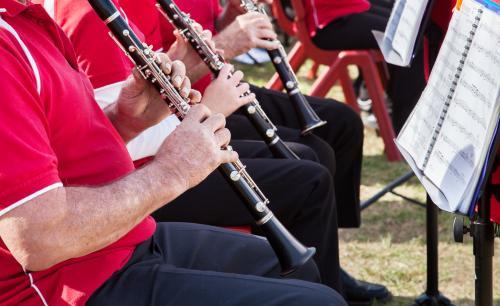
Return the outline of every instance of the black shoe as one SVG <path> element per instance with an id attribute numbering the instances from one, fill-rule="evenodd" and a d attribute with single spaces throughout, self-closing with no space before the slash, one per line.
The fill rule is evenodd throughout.
<path id="1" fill-rule="evenodd" d="M 344 293 L 346 299 L 350 305 L 370 305 L 375 300 L 383 303 L 388 301 L 393 297 L 389 291 L 385 286 L 377 284 L 370 283 L 363 281 L 357 280 L 348 274 L 345 270 L 341 269 L 340 273 L 340 277 L 343 285 Z"/>

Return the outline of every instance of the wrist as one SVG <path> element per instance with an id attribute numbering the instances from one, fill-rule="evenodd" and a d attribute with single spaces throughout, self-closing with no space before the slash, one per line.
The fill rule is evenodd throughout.
<path id="1" fill-rule="evenodd" d="M 237 55 L 233 48 L 231 44 L 227 44 L 228 41 L 231 41 L 230 38 L 231 35 L 226 35 L 228 30 L 223 30 L 213 38 L 213 40 L 216 44 L 217 48 L 223 50 L 223 54 L 226 61 L 230 61 L 231 60 Z"/>
<path id="2" fill-rule="evenodd" d="M 166 160 L 161 157 L 156 156 L 151 163 L 147 165 L 150 175 L 160 182 L 164 189 L 168 189 L 169 194 L 167 197 L 171 198 L 173 196 L 174 198 L 178 196 L 186 191 L 190 188 L 188 179 L 185 174 L 182 170 L 182 165 L 178 161 L 172 160 Z M 168 188 L 164 187 L 168 186 Z"/>
<path id="3" fill-rule="evenodd" d="M 142 131 L 142 129 L 138 129 L 133 127 L 131 123 L 132 121 L 123 114 L 118 109 L 117 103 L 114 103 L 106 108 L 105 112 L 108 118 L 114 127 L 118 132 L 124 141 L 126 143 L 138 136 Z"/>

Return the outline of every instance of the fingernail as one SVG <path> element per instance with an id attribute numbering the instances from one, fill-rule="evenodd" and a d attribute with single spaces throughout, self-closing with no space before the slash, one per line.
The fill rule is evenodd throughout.
<path id="1" fill-rule="evenodd" d="M 184 97 L 188 97 L 190 92 L 191 91 L 187 88 L 183 88 L 181 91 L 182 96 Z"/>
<path id="2" fill-rule="evenodd" d="M 164 65 L 166 72 L 166 73 L 170 73 L 171 71 L 171 67 L 172 67 L 170 63 L 165 63 Z"/>
<path id="3" fill-rule="evenodd" d="M 181 85 L 182 81 L 182 77 L 178 75 L 176 76 L 175 76 L 173 80 L 173 84 L 175 87 L 179 87 Z"/>

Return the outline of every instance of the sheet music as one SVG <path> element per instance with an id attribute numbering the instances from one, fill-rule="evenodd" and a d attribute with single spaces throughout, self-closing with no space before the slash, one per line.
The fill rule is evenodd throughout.
<path id="1" fill-rule="evenodd" d="M 396 0 L 387 25 L 385 31 L 384 39 L 388 41 L 388 42 L 392 47 L 392 41 L 394 37 L 404 9 L 407 0 Z"/>
<path id="2" fill-rule="evenodd" d="M 454 97 L 424 173 L 443 193 L 447 199 L 450 211 L 458 211 L 468 207 L 470 198 L 473 192 L 469 192 L 470 186 L 475 186 L 479 178 L 486 154 L 486 149 L 492 137 L 493 130 L 499 117 L 500 63 L 500 19 L 492 11 L 484 10 L 481 17 L 481 21 L 475 35 L 461 74 Z M 471 7 L 474 12 L 479 9 L 479 5 Z M 467 23 L 471 21 L 467 15 Z"/>
<path id="3" fill-rule="evenodd" d="M 373 31 L 376 40 L 387 62 L 396 65 L 405 67 L 410 65 L 411 60 L 417 37 L 420 30 L 424 14 L 429 0 L 397 0 L 394 5 L 387 25 L 384 33 L 377 31 Z"/>
<path id="4" fill-rule="evenodd" d="M 394 39 L 392 41 L 392 45 L 394 50 L 399 53 L 405 63 L 410 61 L 412 56 L 420 26 L 422 20 L 427 6 L 427 1 L 407 1 L 399 22 L 397 29 L 394 35 Z"/>
<path id="5" fill-rule="evenodd" d="M 399 146 L 406 150 L 413 157 L 417 168 L 423 170 L 424 161 L 432 141 L 432 136 L 437 126 L 438 121 L 448 97 L 449 90 L 462 58 L 463 48 L 466 44 L 467 36 L 461 33 L 468 33 L 472 26 L 472 22 L 466 24 L 460 21 L 461 12 L 453 16 L 449 29 L 433 70 L 427 86 L 420 99 L 398 137 L 397 141 Z"/>

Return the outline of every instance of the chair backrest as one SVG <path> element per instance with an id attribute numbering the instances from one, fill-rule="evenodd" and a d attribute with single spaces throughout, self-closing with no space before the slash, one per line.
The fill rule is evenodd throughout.
<path id="1" fill-rule="evenodd" d="M 307 24 L 307 13 L 303 1 L 310 1 L 308 0 L 291 0 L 292 6 L 295 12 L 295 19 L 293 25 L 295 31 L 295 35 L 302 44 L 308 57 L 312 59 L 319 64 L 330 65 L 334 59 L 338 57 L 338 51 L 333 51 L 323 50 L 319 48 L 313 43 L 309 34 L 309 30 Z M 279 2 L 278 0 L 273 2 Z"/>
<path id="2" fill-rule="evenodd" d="M 274 0 L 271 7 L 272 9 L 273 15 L 276 19 L 278 24 L 283 31 L 288 35 L 291 36 L 295 36 L 295 32 L 294 23 L 287 15 L 285 11 L 285 8 L 283 4 L 283 0 Z"/>

